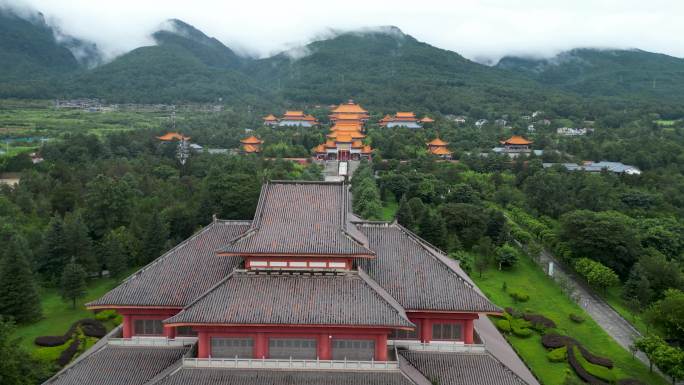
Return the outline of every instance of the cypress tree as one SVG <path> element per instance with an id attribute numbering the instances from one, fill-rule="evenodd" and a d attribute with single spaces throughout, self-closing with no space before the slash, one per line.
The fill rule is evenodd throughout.
<path id="1" fill-rule="evenodd" d="M 76 300 L 84 296 L 86 289 L 86 273 L 82 266 L 78 264 L 73 260 L 64 267 L 61 280 L 61 294 L 63 299 L 72 301 L 72 309 L 76 309 Z"/>
<path id="2" fill-rule="evenodd" d="M 41 317 L 41 312 L 40 301 L 35 280 L 30 268 L 27 254 L 28 246 L 25 240 L 20 235 L 16 235 L 9 242 L 8 247 L 5 251 L 5 255 L 0 266 L 0 314 L 13 318 L 16 322 L 21 323 L 35 321 Z"/>
<path id="3" fill-rule="evenodd" d="M 419 227 L 421 237 L 432 244 L 442 249 L 446 249 L 448 245 L 446 225 L 444 220 L 439 214 L 432 211 L 433 210 L 428 210 L 422 217 Z"/>
<path id="4" fill-rule="evenodd" d="M 139 237 L 141 245 L 141 258 L 143 258 L 142 263 L 146 263 L 158 257 L 165 247 L 168 237 L 168 227 L 157 210 L 155 210 L 142 221 L 141 233 Z"/>

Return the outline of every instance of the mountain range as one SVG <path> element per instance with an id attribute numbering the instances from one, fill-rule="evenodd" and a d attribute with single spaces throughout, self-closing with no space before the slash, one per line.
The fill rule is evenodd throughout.
<path id="1" fill-rule="evenodd" d="M 503 112 L 522 109 L 542 109 L 550 105 L 638 104 L 661 108 L 681 105 L 684 101 L 684 59 L 637 50 L 574 49 L 548 59 L 505 57 L 492 67 L 471 61 L 452 51 L 441 49 L 419 41 L 395 27 L 385 27 L 359 32 L 347 32 L 266 58 L 257 59 L 240 56 L 222 43 L 181 20 L 170 20 L 152 36 L 156 45 L 137 48 L 106 62 L 95 44 L 65 35 L 47 24 L 39 13 L 27 18 L 0 8 L 0 97 L 36 98 L 97 97 L 113 102 L 171 103 L 176 102 L 210 102 L 219 101 L 262 106 L 303 104 L 331 104 L 351 96 L 377 108 L 421 109 L 446 113 L 484 113 L 494 110 Z"/>

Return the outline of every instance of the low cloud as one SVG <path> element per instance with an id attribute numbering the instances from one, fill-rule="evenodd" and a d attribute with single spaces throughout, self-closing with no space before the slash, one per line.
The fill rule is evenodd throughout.
<path id="1" fill-rule="evenodd" d="M 0 4 L 20 5 L 24 9 L 31 7 L 44 13 L 48 22 L 59 26 L 64 33 L 93 41 L 111 57 L 141 46 L 154 44 L 150 36 L 164 20 L 178 18 L 215 37 L 238 52 L 251 56 L 263 57 L 284 51 L 298 59 L 307 53 L 298 48 L 330 31 L 377 30 L 377 25 L 395 25 L 405 33 L 438 47 L 455 51 L 470 59 L 491 63 L 506 55 L 520 55 L 546 58 L 566 50 L 579 47 L 638 48 L 684 58 L 684 47 L 680 40 L 684 33 L 684 25 L 680 19 L 684 12 L 684 2 L 677 0 L 621 0 L 576 0 L 569 2 L 526 0 L 512 2 L 507 0 L 455 1 L 425 0 L 419 3 L 397 0 L 382 0 L 374 1 L 348 0 L 343 3 L 326 3 L 318 1 L 292 0 L 286 2 L 255 0 L 240 3 L 197 0 L 190 2 L 179 0 L 57 1 L 49 0 L 0 0 Z M 397 33 L 391 29 L 384 32 Z"/>

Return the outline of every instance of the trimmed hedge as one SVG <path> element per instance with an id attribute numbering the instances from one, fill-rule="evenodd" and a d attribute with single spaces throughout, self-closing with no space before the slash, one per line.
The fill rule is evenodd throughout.
<path id="1" fill-rule="evenodd" d="M 570 365 L 581 379 L 591 385 L 605 385 L 605 383 L 592 375 L 581 365 L 578 359 L 578 356 L 575 352 L 574 346 L 570 345 L 567 356 Z"/>
<path id="2" fill-rule="evenodd" d="M 617 382 L 618 385 L 648 385 L 636 379 L 629 378 L 627 379 L 622 379 Z"/>
<path id="3" fill-rule="evenodd" d="M 511 325 L 509 320 L 505 319 L 500 319 L 495 322 L 497 328 L 502 332 L 506 333 L 510 333 L 512 330 Z"/>
<path id="4" fill-rule="evenodd" d="M 615 374 L 610 368 L 599 365 L 593 364 L 586 360 L 583 356 L 581 349 L 573 345 L 572 349 L 572 353 L 577 362 L 581 365 L 584 370 L 592 376 L 601 380 L 605 381 L 609 383 L 614 383 L 617 379 Z"/>
<path id="5" fill-rule="evenodd" d="M 547 359 L 552 362 L 562 362 L 566 361 L 567 357 L 567 348 L 568 347 L 565 346 L 558 348 L 552 350 L 547 353 Z"/>
<path id="6" fill-rule="evenodd" d="M 579 324 L 584 322 L 585 320 L 586 319 L 582 316 L 577 314 L 571 313 L 570 315 L 569 313 L 569 318 L 572 322 L 577 323 Z"/>
<path id="7" fill-rule="evenodd" d="M 529 300 L 531 298 L 530 297 L 527 293 L 516 291 L 514 291 L 509 294 L 516 302 L 525 302 Z"/>
<path id="8" fill-rule="evenodd" d="M 107 330 L 101 322 L 95 319 L 86 318 L 77 321 L 73 323 L 64 335 L 60 336 L 40 336 L 35 338 L 34 344 L 39 346 L 50 347 L 58 346 L 64 344 L 70 340 L 79 327 L 83 330 L 83 334 L 90 337 L 101 338 L 107 334 Z"/>
<path id="9" fill-rule="evenodd" d="M 556 323 L 552 320 L 540 314 L 526 313 L 523 315 L 523 319 L 530 322 L 533 328 L 541 332 L 547 329 L 552 329 L 557 327 Z"/>
<path id="10" fill-rule="evenodd" d="M 567 345 L 574 344 L 576 341 L 572 338 L 555 333 L 548 333 L 542 336 L 541 342 L 544 347 L 548 349 L 553 349 L 562 347 Z"/>
<path id="11" fill-rule="evenodd" d="M 79 346 L 81 342 L 79 338 L 74 338 L 73 342 L 69 346 L 69 347 L 62 352 L 57 360 L 58 366 L 62 367 L 66 366 L 72 360 L 74 356 L 78 351 Z"/>

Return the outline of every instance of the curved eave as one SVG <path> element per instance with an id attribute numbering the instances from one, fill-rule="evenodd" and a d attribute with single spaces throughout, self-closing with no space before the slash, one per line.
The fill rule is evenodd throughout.
<path id="1" fill-rule="evenodd" d="M 264 257 L 306 257 L 329 258 L 374 258 L 377 256 L 374 254 L 365 254 L 361 253 L 357 254 L 318 254 L 296 253 L 268 252 L 239 252 L 217 251 L 217 256 L 232 256 L 247 257 L 251 256 Z"/>
<path id="2" fill-rule="evenodd" d="M 164 325 L 171 327 L 191 326 L 198 327 L 276 327 L 299 328 L 323 328 L 346 329 L 350 328 L 367 329 L 398 329 L 411 331 L 416 329 L 415 324 L 413 327 L 405 325 L 379 325 L 343 324 L 279 324 L 257 323 L 248 324 L 232 323 L 214 323 L 192 322 L 169 322 L 163 321 Z"/>
<path id="3" fill-rule="evenodd" d="M 85 304 L 85 307 L 89 310 L 102 310 L 115 309 L 119 310 L 136 309 L 161 310 L 182 310 L 184 306 L 170 306 L 148 305 L 133 305 L 111 304 L 94 304 L 96 305 Z"/>

